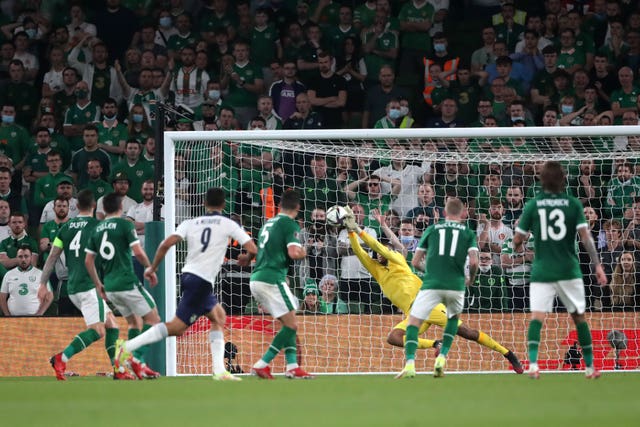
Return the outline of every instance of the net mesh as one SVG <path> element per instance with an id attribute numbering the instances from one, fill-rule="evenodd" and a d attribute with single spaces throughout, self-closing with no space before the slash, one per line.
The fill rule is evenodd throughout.
<path id="1" fill-rule="evenodd" d="M 174 198 L 165 194 L 167 217 L 177 223 L 202 213 L 203 195 L 208 188 L 218 186 L 227 189 L 227 212 L 255 237 L 266 220 L 276 214 L 279 197 L 284 189 L 295 188 L 303 195 L 300 240 L 308 251 L 307 259 L 291 264 L 288 280 L 290 288 L 300 300 L 299 356 L 304 367 L 312 372 L 345 373 L 388 372 L 402 369 L 403 349 L 387 344 L 387 335 L 405 316 L 389 301 L 350 250 L 345 231 L 318 221 L 326 209 L 336 204 L 358 206 L 362 213 L 361 225 L 377 239 L 390 240 L 375 215 L 380 211 L 410 258 L 423 229 L 441 217 L 445 198 L 459 196 L 468 206 L 468 223 L 478 234 L 483 268 L 476 285 L 467 291 L 463 321 L 472 328 L 481 330 L 525 360 L 530 260 L 517 264 L 508 244 L 523 204 L 541 190 L 536 176 L 544 160 L 560 160 L 567 173 L 567 191 L 582 200 L 611 285 L 602 288 L 595 284 L 583 246 L 578 246 L 584 276 L 589 320 L 593 331 L 596 365 L 604 369 L 636 369 L 640 363 L 637 314 L 640 291 L 635 266 L 640 260 L 640 208 L 633 209 L 636 195 L 640 195 L 640 172 L 638 136 L 631 132 L 622 136 L 619 131 L 579 136 L 554 128 L 551 135 L 546 129 L 523 130 L 522 135 L 482 134 L 484 130 L 455 130 L 450 138 L 428 129 L 408 133 L 368 131 L 358 135 L 347 132 L 348 137 L 305 137 L 304 133 L 270 132 L 268 138 L 252 132 L 230 134 L 223 139 L 189 138 L 189 134 L 166 133 L 169 165 L 165 164 L 165 177 L 173 177 Z M 249 280 L 251 269 L 238 266 L 235 260 L 242 249 L 232 241 L 216 285 L 216 294 L 229 316 L 226 334 L 230 370 L 247 372 L 268 346 L 280 326 L 250 297 Z M 560 302 L 555 304 L 554 313 L 546 324 L 540 351 L 540 366 L 544 369 L 569 369 L 580 366 L 567 355 L 577 338 Z M 181 374 L 208 374 L 211 370 L 207 319 L 200 319 L 176 344 L 176 373 Z M 498 352 L 458 336 L 449 355 L 447 369 L 454 371 L 490 371 L 510 369 L 507 360 Z M 433 362 L 433 349 L 418 353 L 418 369 L 429 370 Z M 623 331 L 627 347 L 615 353 L 611 337 L 614 330 Z M 179 273 L 186 255 L 181 245 L 175 254 L 175 271 Z M 439 340 L 443 331 L 435 324 L 421 337 Z M 179 279 L 166 285 L 180 298 Z M 284 367 L 283 356 L 275 360 L 274 371 Z M 335 276 L 335 294 L 325 283 Z"/>

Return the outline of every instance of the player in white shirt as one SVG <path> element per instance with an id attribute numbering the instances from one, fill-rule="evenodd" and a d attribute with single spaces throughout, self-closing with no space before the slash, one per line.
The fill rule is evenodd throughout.
<path id="1" fill-rule="evenodd" d="M 238 264 L 246 267 L 257 253 L 257 247 L 251 238 L 239 224 L 222 215 L 225 205 L 225 191 L 221 188 L 210 188 L 206 195 L 205 207 L 207 214 L 181 223 L 173 234 L 166 238 L 159 246 L 152 265 L 145 270 L 145 278 L 153 275 L 167 252 L 171 247 L 183 240 L 187 240 L 187 256 L 182 272 L 180 282 L 183 293 L 174 318 L 169 322 L 157 324 L 145 332 L 134 338 L 125 342 L 119 340 L 116 346 L 116 367 L 126 362 L 135 371 L 140 367 L 139 363 L 130 353 L 143 346 L 157 342 L 169 336 L 180 336 L 201 316 L 206 316 L 211 322 L 210 340 L 213 363 L 213 379 L 239 381 L 240 377 L 235 377 L 226 370 L 224 363 L 224 342 L 223 329 L 227 315 L 213 293 L 213 285 L 223 262 L 230 239 L 236 240 L 248 252 L 238 257 Z"/>
<path id="2" fill-rule="evenodd" d="M 16 267 L 5 274 L 0 287 L 0 306 L 5 316 L 41 316 L 48 308 L 53 300 L 53 295 L 50 284 L 47 282 L 48 292 L 42 302 L 38 299 L 38 293 L 41 271 L 31 265 L 32 255 L 30 248 L 27 247 L 18 249 L 17 255 L 18 263 Z"/>

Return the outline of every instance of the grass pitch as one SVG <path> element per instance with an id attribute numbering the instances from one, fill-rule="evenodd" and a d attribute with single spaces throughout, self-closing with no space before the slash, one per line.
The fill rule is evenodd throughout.
<path id="1" fill-rule="evenodd" d="M 239 426 L 321 426 L 325 427 L 354 426 L 416 427 L 421 425 L 538 427 L 543 426 L 637 426 L 640 419 L 639 401 L 640 373 L 605 374 L 597 381 L 587 381 L 582 374 L 543 374 L 540 380 L 534 381 L 523 375 L 448 375 L 440 380 L 422 374 L 413 379 L 394 380 L 392 376 L 321 376 L 313 380 L 288 380 L 281 376 L 272 382 L 249 377 L 238 383 L 216 382 L 209 377 L 162 378 L 154 381 L 113 381 L 108 378 L 70 378 L 65 382 L 57 382 L 53 376 L 45 378 L 0 378 L 0 412 L 3 426 L 150 426 Z"/>

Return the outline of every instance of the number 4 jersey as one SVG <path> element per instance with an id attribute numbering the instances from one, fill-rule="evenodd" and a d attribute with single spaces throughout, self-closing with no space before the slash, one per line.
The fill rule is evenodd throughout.
<path id="1" fill-rule="evenodd" d="M 248 242 L 251 238 L 238 223 L 218 213 L 214 213 L 187 220 L 181 223 L 173 234 L 178 236 L 187 241 L 187 255 L 185 264 L 181 273 L 191 273 L 209 282 L 213 285 L 224 259 L 229 243 L 229 239 L 235 239 L 241 246 Z"/>
<path id="2" fill-rule="evenodd" d="M 132 290 L 139 282 L 134 272 L 132 260 L 132 252 L 131 247 L 135 244 L 140 244 L 134 225 L 131 221 L 121 218 L 112 217 L 104 220 L 97 225 L 87 244 L 86 252 L 96 254 L 96 267 L 103 272 L 103 284 L 107 292 L 112 292 Z"/>
<path id="3" fill-rule="evenodd" d="M 69 274 L 67 286 L 68 293 L 70 295 L 94 289 L 94 285 L 85 268 L 85 250 L 89 238 L 92 234 L 99 221 L 92 217 L 82 216 L 71 219 L 62 226 L 54 239 L 53 246 L 62 249 Z"/>
<path id="4" fill-rule="evenodd" d="M 526 204 L 516 231 L 526 235 L 529 230 L 534 237 L 535 254 L 531 274 L 531 282 L 551 282 L 581 278 L 582 276 L 576 249 L 576 233 L 579 228 L 587 226 L 582 205 L 575 197 L 563 194 L 540 193 Z"/>

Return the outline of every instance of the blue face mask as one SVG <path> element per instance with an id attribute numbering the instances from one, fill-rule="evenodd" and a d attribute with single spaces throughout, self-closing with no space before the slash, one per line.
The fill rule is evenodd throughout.
<path id="1" fill-rule="evenodd" d="M 36 29 L 30 28 L 31 29 L 26 29 L 25 31 L 30 39 L 34 39 L 36 37 L 37 31 Z"/>
<path id="2" fill-rule="evenodd" d="M 169 27 L 172 25 L 172 21 L 171 17 L 167 16 L 159 18 L 159 22 L 160 26 L 165 27 Z"/>
<path id="3" fill-rule="evenodd" d="M 221 94 L 219 90 L 210 90 L 209 89 L 208 94 L 209 99 L 213 100 L 217 100 L 221 98 L 220 97 Z"/>
<path id="4" fill-rule="evenodd" d="M 11 115 L 2 115 L 2 122 L 7 124 L 11 124 L 14 123 L 15 119 L 15 116 Z"/>
<path id="5" fill-rule="evenodd" d="M 415 239 L 414 236 L 400 236 L 400 240 L 403 245 L 408 245 L 412 243 Z"/>
<path id="6" fill-rule="evenodd" d="M 133 114 L 132 117 L 133 122 L 136 123 L 142 123 L 144 118 L 145 117 L 141 114 Z"/>
<path id="7" fill-rule="evenodd" d="M 434 47 L 435 52 L 445 52 L 446 50 L 446 45 L 443 43 L 436 43 L 435 42 Z"/>
<path id="8" fill-rule="evenodd" d="M 401 111 L 398 109 L 390 109 L 389 112 L 389 118 L 393 120 L 395 120 L 401 117 Z"/>
<path id="9" fill-rule="evenodd" d="M 565 114 L 569 114 L 573 112 L 573 106 L 571 105 L 562 105 L 561 108 L 562 113 Z"/>

